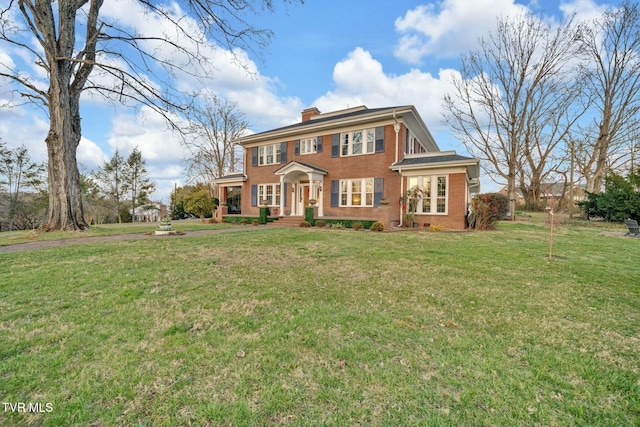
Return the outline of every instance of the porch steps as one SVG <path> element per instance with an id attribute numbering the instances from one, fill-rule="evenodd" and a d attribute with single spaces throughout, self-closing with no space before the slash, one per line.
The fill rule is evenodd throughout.
<path id="1" fill-rule="evenodd" d="M 271 226 L 290 227 L 299 227 L 300 222 L 304 220 L 304 216 L 284 216 L 282 217 L 278 217 L 275 221 L 267 223 Z"/>

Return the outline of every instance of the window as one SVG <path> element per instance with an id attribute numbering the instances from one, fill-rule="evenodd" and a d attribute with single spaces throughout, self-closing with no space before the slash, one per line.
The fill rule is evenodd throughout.
<path id="1" fill-rule="evenodd" d="M 407 137 L 407 154 L 418 154 L 425 153 L 427 152 L 425 148 L 423 147 L 415 136 L 408 132 Z"/>
<path id="2" fill-rule="evenodd" d="M 447 176 L 418 176 L 408 178 L 408 207 L 410 212 L 428 214 L 447 213 Z"/>
<path id="3" fill-rule="evenodd" d="M 368 129 L 364 130 L 361 130 L 345 133 L 341 135 L 341 156 L 346 156 L 366 154 L 370 154 L 375 152 L 375 129 Z"/>
<path id="4" fill-rule="evenodd" d="M 261 204 L 263 200 L 267 200 L 269 206 L 280 206 L 281 189 L 280 184 L 258 184 L 258 203 Z"/>
<path id="5" fill-rule="evenodd" d="M 360 179 L 340 180 L 340 206 L 373 206 L 374 184 L 374 178 L 366 178 L 364 179 Z"/>
<path id="6" fill-rule="evenodd" d="M 280 163 L 281 159 L 281 144 L 272 144 L 274 145 L 262 146 L 259 147 L 258 158 L 258 165 L 266 165 Z"/>
<path id="7" fill-rule="evenodd" d="M 301 139 L 300 142 L 300 154 L 308 154 L 317 153 L 317 143 L 316 138 L 310 138 L 306 139 Z"/>

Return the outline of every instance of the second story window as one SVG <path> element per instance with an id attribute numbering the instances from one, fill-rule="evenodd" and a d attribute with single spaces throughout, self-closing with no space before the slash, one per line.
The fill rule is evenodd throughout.
<path id="1" fill-rule="evenodd" d="M 426 153 L 427 151 L 424 147 L 413 134 L 407 132 L 406 154 L 417 154 Z"/>
<path id="2" fill-rule="evenodd" d="M 258 156 L 258 165 L 266 165 L 280 163 L 281 159 L 281 144 L 272 144 L 274 145 L 261 146 L 259 147 Z"/>
<path id="3" fill-rule="evenodd" d="M 360 130 L 341 134 L 341 150 L 340 152 L 341 156 L 347 156 L 365 154 L 370 154 L 375 152 L 375 129 L 367 129 L 365 130 Z"/>
<path id="4" fill-rule="evenodd" d="M 300 154 L 308 154 L 317 153 L 317 142 L 316 138 L 309 138 L 305 139 L 301 139 L 300 142 Z"/>

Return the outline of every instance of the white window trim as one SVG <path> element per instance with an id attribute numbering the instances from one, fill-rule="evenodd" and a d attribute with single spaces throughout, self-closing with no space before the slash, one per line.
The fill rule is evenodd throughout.
<path id="1" fill-rule="evenodd" d="M 360 156 L 361 155 L 375 154 L 375 128 L 369 128 L 365 129 L 361 129 L 340 133 L 340 143 L 339 147 L 340 153 L 340 157 Z M 361 141 L 362 151 L 359 153 L 353 153 L 353 135 L 357 133 L 361 133 L 362 137 Z M 347 139 L 347 154 L 344 154 L 343 150 L 345 143 L 345 136 Z M 368 135 L 372 135 L 371 145 L 369 145 Z"/>
<path id="2" fill-rule="evenodd" d="M 280 198 L 283 196 L 280 192 L 280 183 L 271 183 L 269 184 L 257 184 L 257 203 L 261 206 L 264 199 L 269 200 L 267 196 L 267 187 L 271 188 L 271 196 L 268 206 L 271 207 L 280 207 Z"/>
<path id="3" fill-rule="evenodd" d="M 317 152 L 317 139 L 315 138 L 304 138 L 306 139 L 301 139 L 299 143 L 299 152 L 301 155 L 312 154 L 316 154 Z"/>
<path id="4" fill-rule="evenodd" d="M 281 146 L 279 142 L 275 144 L 264 145 L 258 147 L 258 166 L 264 166 L 268 165 L 279 164 L 281 160 Z M 272 147 L 273 152 L 272 153 L 272 162 L 268 163 L 268 156 L 267 152 L 269 147 Z"/>
<path id="5" fill-rule="evenodd" d="M 419 195 L 416 205 L 416 211 L 411 213 L 417 215 L 448 215 L 448 205 L 450 188 L 449 185 L 449 175 L 441 175 L 428 175 L 410 176 L 407 180 L 409 191 L 414 187 L 408 183 L 413 179 L 417 179 L 417 184 L 419 188 L 423 188 L 423 178 L 431 178 L 431 212 L 422 212 L 423 200 Z M 437 212 L 438 190 L 438 178 L 445 178 L 445 207 L 444 212 Z"/>
<path id="6" fill-rule="evenodd" d="M 419 142 L 412 132 L 409 132 L 409 136 L 408 147 L 409 152 L 405 154 L 407 154 L 411 155 L 412 154 L 423 154 L 427 152 L 423 145 Z M 416 148 L 416 143 L 420 149 L 416 150 Z"/>
<path id="7" fill-rule="evenodd" d="M 358 208 L 363 207 L 373 207 L 374 203 L 374 194 L 375 190 L 374 188 L 375 182 L 374 178 L 360 178 L 358 179 L 347 179 L 339 180 L 339 190 L 338 194 L 339 200 L 339 207 L 354 207 Z M 358 205 L 352 204 L 353 196 L 352 187 L 352 183 L 355 181 L 361 181 L 361 188 L 360 195 L 362 204 Z M 371 180 L 371 204 L 366 204 L 367 190 L 367 181 Z M 347 203 L 343 204 L 342 196 L 345 194 L 342 190 L 343 186 L 343 183 L 346 183 L 347 189 L 346 195 L 347 197 Z"/>

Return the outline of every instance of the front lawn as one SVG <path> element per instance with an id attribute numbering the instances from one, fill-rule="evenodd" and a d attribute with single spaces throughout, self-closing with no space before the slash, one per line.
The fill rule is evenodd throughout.
<path id="1" fill-rule="evenodd" d="M 161 224 L 158 222 L 142 222 L 140 223 L 104 224 L 95 225 L 91 226 L 88 230 L 75 232 L 62 232 L 58 231 L 44 232 L 33 230 L 25 230 L 5 232 L 0 232 L 0 246 L 37 241 L 44 241 L 74 238 L 95 237 L 128 234 L 142 234 L 152 232 Z M 212 224 L 198 220 L 181 220 L 172 222 L 173 229 L 183 232 L 227 228 L 231 227 L 227 224 Z"/>
<path id="2" fill-rule="evenodd" d="M 0 255 L 0 394 L 2 402 L 42 403 L 43 412 L 0 411 L 0 425 L 209 426 L 494 425 L 498 426 L 639 425 L 640 405 L 640 239 L 607 236 L 599 229 L 561 227 L 555 232 L 554 259 L 548 260 L 548 229 L 536 224 L 504 223 L 494 232 L 451 233 L 415 232 L 376 233 L 360 231 L 259 227 L 253 232 L 91 244 Z"/>

